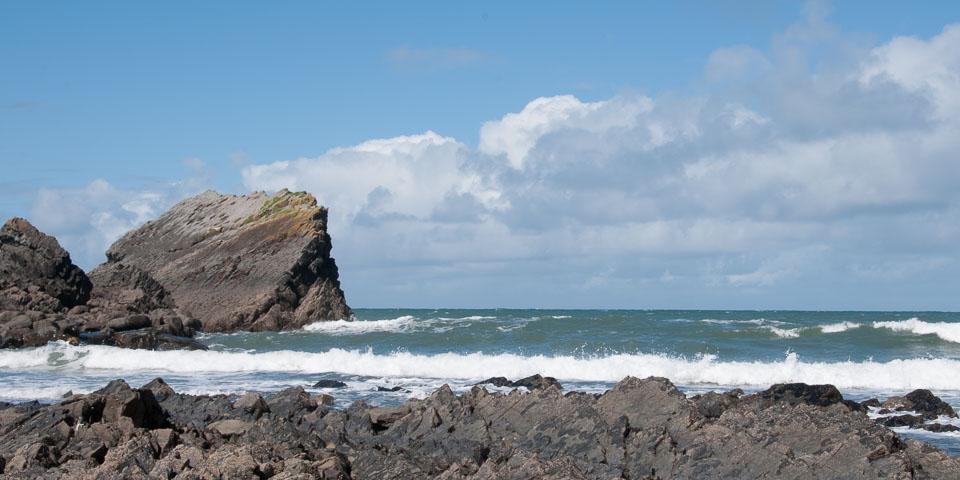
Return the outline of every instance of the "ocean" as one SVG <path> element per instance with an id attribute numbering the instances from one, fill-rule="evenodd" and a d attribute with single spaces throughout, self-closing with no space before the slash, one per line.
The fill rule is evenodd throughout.
<path id="1" fill-rule="evenodd" d="M 462 393 L 479 381 L 496 375 L 516 379 L 537 373 L 558 378 L 566 390 L 603 392 L 625 376 L 666 376 L 688 395 L 739 388 L 752 393 L 779 382 L 832 383 L 848 398 L 859 401 L 874 397 L 882 399 L 926 387 L 960 412 L 960 313 L 924 312 L 693 311 L 673 310 L 356 309 L 356 321 L 319 322 L 293 332 L 204 334 L 198 338 L 210 351 L 148 351 L 99 346 L 74 346 L 61 342 L 35 348 L 0 351 L 0 401 L 56 401 L 68 392 L 85 393 L 101 388 L 111 379 L 122 378 L 135 387 L 160 376 L 179 393 L 238 395 L 248 391 L 271 393 L 292 386 L 303 386 L 308 392 L 332 394 L 340 408 L 360 399 L 374 405 L 398 404 L 412 397 L 425 397 L 445 383 Z M 960 455 L 960 432 L 936 433 L 900 427 L 893 429 L 902 435 L 934 443 L 955 456 Z M 312 387 L 320 379 L 342 380 L 347 386 L 338 390 Z M 945 422 L 960 426 L 956 419 L 941 419 Z"/>

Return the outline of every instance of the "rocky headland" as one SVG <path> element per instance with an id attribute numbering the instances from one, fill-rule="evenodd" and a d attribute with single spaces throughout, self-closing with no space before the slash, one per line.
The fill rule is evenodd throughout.
<path id="1" fill-rule="evenodd" d="M 24 218 L 10 219 L 0 229 L 0 348 L 40 346 L 52 340 L 151 349 L 205 349 L 191 338 L 199 331 L 221 332 L 295 329 L 314 321 L 350 318 L 334 259 L 330 257 L 331 241 L 326 229 L 327 211 L 308 193 L 282 190 L 270 196 L 260 191 L 246 196 L 222 195 L 209 191 L 181 202 L 157 219 L 121 237 L 107 252 L 108 261 L 87 274 L 72 262 L 69 255 L 54 238 L 39 231 Z"/>
<path id="2" fill-rule="evenodd" d="M 125 235 L 106 251 L 108 262 L 97 269 L 115 266 L 132 266 L 147 272 L 170 292 L 177 305 L 191 312 L 208 332 L 273 331 L 299 328 L 314 321 L 350 318 L 351 312 L 340 288 L 338 268 L 331 255 L 331 239 L 327 231 L 327 209 L 318 205 L 314 197 L 306 192 L 290 192 L 284 189 L 272 195 L 256 192 L 246 196 L 222 195 L 212 191 L 182 201 L 158 218 Z"/>
<path id="3" fill-rule="evenodd" d="M 781 384 L 751 396 L 736 390 L 687 398 L 665 378 L 627 378 L 603 394 L 563 393 L 559 383 L 532 379 L 540 388 L 499 393 L 478 386 L 459 396 L 445 386 L 427 398 L 410 400 L 402 405 L 374 408 L 359 400 L 344 411 L 327 408 L 333 399 L 326 395 L 312 396 L 298 386 L 265 397 L 253 392 L 238 398 L 178 394 L 159 378 L 138 389 L 118 380 L 91 394 L 69 396 L 56 405 L 0 405 L 0 470 L 3 478 L 156 478 L 397 479 L 401 478 L 486 479 L 567 478 L 576 479 L 741 478 L 838 478 L 955 479 L 960 477 L 960 461 L 925 443 L 903 439 L 863 413 L 867 406 L 847 401 L 830 385 Z M 929 414 L 947 414 L 950 407 L 923 390 L 910 400 L 890 399 L 902 407 L 918 407 Z"/>

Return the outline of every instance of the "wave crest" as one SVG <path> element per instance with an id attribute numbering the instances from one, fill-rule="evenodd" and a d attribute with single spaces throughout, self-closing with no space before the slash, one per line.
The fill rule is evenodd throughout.
<path id="1" fill-rule="evenodd" d="M 897 332 L 904 331 L 920 335 L 933 334 L 944 340 L 951 342 L 960 343 L 960 323 L 936 322 L 925 322 L 915 317 L 906 320 L 898 321 L 873 322 L 873 328 L 886 328 Z"/>
<path id="2" fill-rule="evenodd" d="M 813 384 L 829 383 L 841 388 L 857 388 L 887 390 L 908 390 L 918 388 L 960 390 L 960 361 L 949 359 L 901 359 L 884 362 L 805 362 L 792 352 L 779 361 L 721 361 L 713 354 L 687 358 L 650 354 L 615 354 L 590 357 L 470 353 L 446 353 L 430 355 L 401 352 L 379 354 L 369 351 L 333 349 L 323 352 L 280 351 L 260 353 L 200 351 L 157 351 L 131 350 L 100 346 L 73 346 L 59 341 L 39 348 L 0 352 L 0 368 L 19 369 L 54 369 L 63 373 L 88 370 L 128 372 L 223 373 L 283 372 L 312 374 L 330 372 L 352 375 L 387 377 L 414 377 L 464 379 L 479 379 L 495 376 L 518 378 L 538 373 L 564 380 L 615 382 L 627 376 L 661 376 L 683 385 L 709 384 L 765 387 L 777 383 L 803 382 Z"/>

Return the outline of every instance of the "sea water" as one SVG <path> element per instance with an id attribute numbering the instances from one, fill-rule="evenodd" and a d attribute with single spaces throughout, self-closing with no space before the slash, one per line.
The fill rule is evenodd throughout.
<path id="1" fill-rule="evenodd" d="M 142 351 L 100 346 L 74 346 L 60 342 L 37 348 L 0 351 L 0 401 L 40 400 L 54 402 L 68 392 L 88 393 L 119 377 L 136 387 L 160 376 L 179 393 L 237 395 L 250 391 L 270 393 L 292 386 L 303 386 L 308 392 L 333 394 L 338 408 L 362 399 L 373 405 L 398 404 L 410 398 L 427 396 L 445 383 L 460 393 L 488 377 L 499 376 L 515 379 L 539 373 L 557 378 L 566 389 L 601 393 L 626 376 L 668 378 L 688 395 L 739 388 L 751 393 L 779 383 L 835 384 L 847 398 L 858 400 L 904 394 L 916 388 L 927 388 L 960 411 L 960 313 L 918 312 L 693 311 L 663 310 L 357 309 L 355 321 L 317 322 L 294 332 L 203 334 L 198 338 L 210 351 Z M 960 435 L 896 428 L 899 433 L 936 444 L 960 456 Z M 347 386 L 338 390 L 312 387 L 320 379 L 342 380 Z"/>

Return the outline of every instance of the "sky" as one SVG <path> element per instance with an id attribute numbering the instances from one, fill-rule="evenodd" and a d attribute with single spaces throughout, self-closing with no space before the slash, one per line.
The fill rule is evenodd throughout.
<path id="1" fill-rule="evenodd" d="M 76 263 L 88 271 L 105 260 L 103 251 L 122 234 L 158 216 L 178 201 L 208 189 L 239 194 L 260 190 L 307 190 L 331 210 L 329 230 L 348 303 L 355 307 L 783 309 L 834 310 L 960 310 L 960 2 L 769 2 L 765 1 L 583 2 L 281 2 L 0 2 L 0 218 L 25 217 L 68 249 Z"/>

